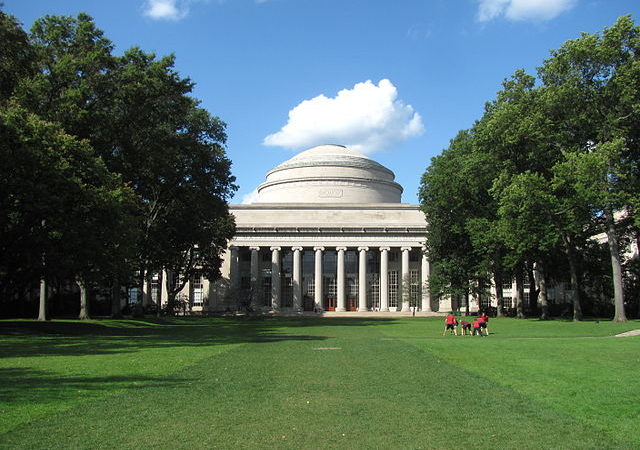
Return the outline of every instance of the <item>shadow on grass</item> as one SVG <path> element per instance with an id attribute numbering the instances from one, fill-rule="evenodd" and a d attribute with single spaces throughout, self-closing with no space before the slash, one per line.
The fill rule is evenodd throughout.
<path id="1" fill-rule="evenodd" d="M 181 378 L 174 376 L 169 377 L 131 376 L 100 376 L 96 377 L 78 376 L 61 377 L 46 371 L 23 368 L 0 368 L 0 397 L 5 404 L 39 404 L 69 398 L 70 392 L 85 399 L 103 397 L 105 393 L 110 391 L 135 390 L 143 388 L 157 388 L 170 387 L 195 381 L 193 379 Z"/>
<path id="2" fill-rule="evenodd" d="M 180 318 L 130 320 L 114 320 L 108 319 L 83 322 L 75 320 L 42 322 L 25 320 L 0 321 L 0 357 L 71 356 L 136 352 L 145 348 L 193 347 L 245 343 L 271 343 L 290 340 L 326 340 L 327 336 L 312 333 L 310 327 L 355 326 L 365 326 L 373 324 L 393 323 L 396 319 L 336 318 L 329 319 L 266 317 L 222 318 L 200 318 L 186 317 Z M 290 334 L 285 331 L 292 328 L 307 328 L 307 332 Z"/>

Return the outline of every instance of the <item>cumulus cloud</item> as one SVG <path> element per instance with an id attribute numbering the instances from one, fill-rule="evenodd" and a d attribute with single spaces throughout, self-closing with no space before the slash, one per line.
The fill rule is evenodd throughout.
<path id="1" fill-rule="evenodd" d="M 477 19 L 481 22 L 485 22 L 503 16 L 509 20 L 516 21 L 528 20 L 539 21 L 549 20 L 572 8 L 576 5 L 577 0 L 478 0 L 479 6 Z"/>
<path id="2" fill-rule="evenodd" d="M 143 6 L 143 14 L 148 17 L 154 20 L 160 20 L 177 21 L 186 17 L 189 13 L 189 5 L 193 3 L 203 3 L 207 4 L 213 2 L 217 4 L 223 4 L 227 0 L 145 0 Z M 253 0 L 257 4 L 261 4 L 271 0 Z"/>
<path id="3" fill-rule="evenodd" d="M 241 202 L 243 204 L 248 204 L 255 203 L 257 202 L 259 198 L 259 194 L 257 188 L 255 189 L 249 193 L 244 195 Z"/>
<path id="4" fill-rule="evenodd" d="M 146 0 L 144 7 L 143 14 L 155 20 L 165 20 L 176 21 L 186 17 L 189 11 L 186 2 L 182 1 L 178 5 L 178 0 Z"/>
<path id="5" fill-rule="evenodd" d="M 376 85 L 369 80 L 357 84 L 351 89 L 343 89 L 334 97 L 318 96 L 302 102 L 289 111 L 287 123 L 279 131 L 264 138 L 263 144 L 269 146 L 280 146 L 292 149 L 299 149 L 327 143 L 344 144 L 357 151 L 368 153 L 387 148 L 393 144 L 423 133 L 424 129 L 421 117 L 412 107 L 399 100 L 396 87 L 387 79 L 383 79 Z"/>

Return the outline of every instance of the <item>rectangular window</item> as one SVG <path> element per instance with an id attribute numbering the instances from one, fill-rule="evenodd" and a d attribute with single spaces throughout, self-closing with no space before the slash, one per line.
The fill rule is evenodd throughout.
<path id="1" fill-rule="evenodd" d="M 512 297 L 508 297 L 507 296 L 503 297 L 503 308 L 509 309 L 513 307 L 512 301 Z"/>
<path id="2" fill-rule="evenodd" d="M 390 308 L 394 307 L 397 308 L 398 304 L 398 271 L 388 271 L 388 288 L 389 306 Z"/>
<path id="3" fill-rule="evenodd" d="M 138 287 L 133 287 L 128 289 L 128 299 L 127 299 L 129 306 L 138 302 L 140 292 Z"/>
<path id="4" fill-rule="evenodd" d="M 271 275 L 267 276 L 263 276 L 262 281 L 262 295 L 263 305 L 269 307 L 272 305 L 271 290 L 272 283 L 271 282 Z"/>
<path id="5" fill-rule="evenodd" d="M 417 270 L 410 270 L 410 307 L 418 307 L 421 302 L 420 277 L 420 272 Z"/>
<path id="6" fill-rule="evenodd" d="M 199 275 L 194 275 L 191 281 L 192 295 L 192 302 L 193 306 L 199 306 L 197 307 L 203 306 L 203 287 L 202 276 L 198 274 Z"/>
<path id="7" fill-rule="evenodd" d="M 503 281 L 502 286 L 503 291 L 509 291 L 512 289 L 513 281 L 512 279 L 508 279 Z"/>
<path id="8" fill-rule="evenodd" d="M 155 303 L 157 305 L 159 301 L 161 296 L 161 280 L 159 274 L 155 274 L 152 278 L 151 283 L 151 301 Z"/>
<path id="9" fill-rule="evenodd" d="M 379 277 L 377 273 L 370 273 L 367 275 L 369 288 L 368 287 L 370 304 L 368 306 L 371 310 L 376 311 L 380 309 L 380 290 Z"/>

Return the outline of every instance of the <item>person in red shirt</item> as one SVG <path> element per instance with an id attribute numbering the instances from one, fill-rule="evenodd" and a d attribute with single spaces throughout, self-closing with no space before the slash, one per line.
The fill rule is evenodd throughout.
<path id="1" fill-rule="evenodd" d="M 443 337 L 445 335 L 447 330 L 451 330 L 457 337 L 457 328 L 458 322 L 455 316 L 451 311 L 446 317 L 445 320 L 445 328 L 443 333 Z"/>
<path id="2" fill-rule="evenodd" d="M 460 323 L 461 327 L 461 333 L 464 337 L 466 331 L 467 333 L 468 331 L 468 335 L 472 335 L 471 327 L 471 323 L 468 322 L 464 320 L 463 319 Z"/>
<path id="3" fill-rule="evenodd" d="M 474 337 L 476 335 L 483 336 L 481 329 L 480 320 L 480 318 L 476 318 L 473 323 L 473 333 Z"/>
<path id="4" fill-rule="evenodd" d="M 489 317 L 485 312 L 480 315 L 481 320 L 482 318 L 481 327 L 484 332 L 484 334 L 488 336 L 489 334 L 488 329 L 488 325 Z"/>

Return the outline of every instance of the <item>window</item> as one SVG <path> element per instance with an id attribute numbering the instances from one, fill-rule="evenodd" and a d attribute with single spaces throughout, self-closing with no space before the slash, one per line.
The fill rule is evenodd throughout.
<path id="1" fill-rule="evenodd" d="M 194 275 L 191 281 L 192 297 L 192 306 L 203 306 L 203 284 L 201 275 L 197 274 L 198 275 Z"/>
<path id="2" fill-rule="evenodd" d="M 398 271 L 388 271 L 388 287 L 389 307 L 398 307 Z"/>
<path id="3" fill-rule="evenodd" d="M 337 288 L 337 283 L 336 278 L 330 277 L 325 277 L 325 281 L 327 284 L 327 293 L 326 291 L 327 296 L 332 298 L 336 298 Z"/>
<path id="4" fill-rule="evenodd" d="M 513 307 L 512 301 L 512 297 L 505 297 L 507 296 L 503 297 L 503 308 L 505 308 L 509 309 Z"/>
<path id="5" fill-rule="evenodd" d="M 410 307 L 419 307 L 421 298 L 420 281 L 420 272 L 417 270 L 410 270 Z"/>
<path id="6" fill-rule="evenodd" d="M 509 279 L 503 281 L 502 285 L 502 289 L 505 291 L 509 290 L 509 292 L 512 288 L 512 283 L 513 285 L 512 279 L 509 278 Z"/>
<path id="7" fill-rule="evenodd" d="M 161 282 L 160 275 L 158 274 L 154 274 L 151 280 L 151 301 L 157 304 L 159 303 L 161 295 Z"/>
<path id="8" fill-rule="evenodd" d="M 128 289 L 128 297 L 127 301 L 129 305 L 131 305 L 137 303 L 139 299 L 140 291 L 138 287 L 133 287 Z"/>
<path id="9" fill-rule="evenodd" d="M 349 298 L 356 299 L 358 295 L 358 279 L 354 277 L 349 277 L 347 280 L 347 297 Z"/>
<path id="10" fill-rule="evenodd" d="M 412 249 L 410 252 L 409 256 L 409 260 L 412 262 L 416 262 L 421 261 L 422 253 L 420 250 L 421 249 Z"/>
<path id="11" fill-rule="evenodd" d="M 310 298 L 314 298 L 315 294 L 315 281 L 314 277 L 310 277 L 307 286 L 307 290 L 306 295 L 310 297 Z"/>
<path id="12" fill-rule="evenodd" d="M 377 273 L 370 273 L 367 275 L 368 279 L 369 290 L 369 294 L 370 306 L 371 310 L 375 311 L 380 309 L 380 292 L 379 277 Z"/>
<path id="13" fill-rule="evenodd" d="M 272 305 L 271 290 L 271 277 L 270 275 L 268 276 L 263 276 L 262 281 L 262 295 L 263 305 L 266 306 L 270 307 Z"/>

